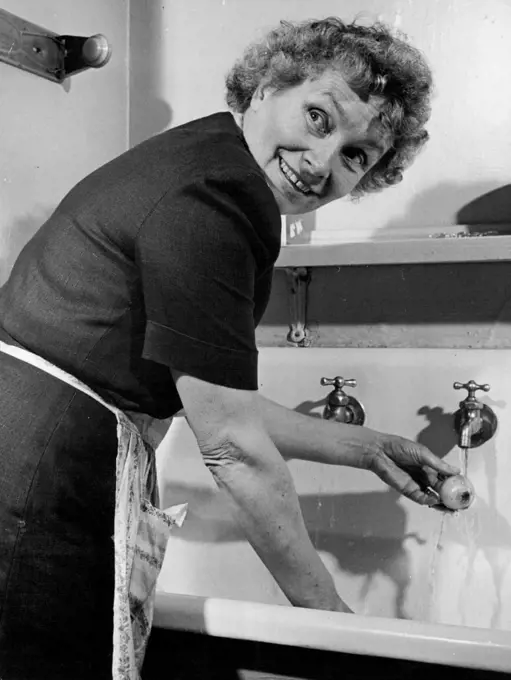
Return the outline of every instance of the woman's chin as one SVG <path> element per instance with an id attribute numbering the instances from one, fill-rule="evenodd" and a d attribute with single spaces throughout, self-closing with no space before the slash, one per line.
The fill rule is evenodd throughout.
<path id="1" fill-rule="evenodd" d="M 300 200 L 300 197 L 293 198 L 293 201 L 284 194 L 280 192 L 274 192 L 275 197 L 281 213 L 283 215 L 298 215 L 305 214 L 314 210 L 315 208 L 308 200 Z"/>

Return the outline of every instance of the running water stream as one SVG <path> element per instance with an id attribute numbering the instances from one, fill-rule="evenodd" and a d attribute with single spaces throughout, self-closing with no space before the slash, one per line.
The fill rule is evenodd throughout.
<path id="1" fill-rule="evenodd" d="M 464 515 L 465 511 L 454 511 L 443 508 L 439 510 L 442 514 L 438 533 L 433 547 L 429 575 L 429 581 L 430 607 L 436 609 L 437 590 L 438 580 L 441 575 L 437 573 L 440 566 L 441 554 L 444 547 L 445 534 L 452 532 L 452 522 L 459 522 L 460 515 Z M 474 538 L 470 532 L 469 526 L 466 521 L 461 520 L 463 525 L 462 533 L 466 539 L 469 553 L 469 563 L 467 569 L 472 565 L 475 559 L 476 551 L 476 547 Z M 468 476 L 468 448 L 463 447 L 459 447 L 459 467 L 463 476 Z M 473 526 L 473 517 L 470 523 Z"/>
<path id="2" fill-rule="evenodd" d="M 461 472 L 464 476 L 468 477 L 468 452 L 469 452 L 468 448 L 464 447 L 459 447 L 460 453 L 460 460 Z"/>
<path id="3" fill-rule="evenodd" d="M 484 497 L 489 476 L 483 481 L 480 474 L 482 460 L 473 460 L 476 469 L 471 472 L 476 475 L 478 486 L 473 504 L 468 509 L 453 511 L 438 508 L 442 515 L 432 542 L 429 579 L 430 615 L 434 622 L 493 628 L 502 627 L 506 608 L 503 593 L 505 578 L 511 564 L 511 528 L 507 519 L 497 511 L 495 493 L 496 466 L 491 464 L 491 457 L 485 460 L 486 471 L 492 471 L 493 488 L 488 501 Z M 461 474 L 470 479 L 468 459 L 474 452 L 465 448 L 459 448 L 459 466 Z"/>

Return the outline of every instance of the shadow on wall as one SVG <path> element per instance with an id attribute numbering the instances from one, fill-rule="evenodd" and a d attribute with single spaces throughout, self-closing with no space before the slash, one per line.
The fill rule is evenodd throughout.
<path id="1" fill-rule="evenodd" d="M 417 442 L 421 443 L 431 450 L 438 457 L 442 459 L 450 453 L 458 444 L 458 436 L 454 427 L 454 418 L 455 414 L 452 412 L 447 412 L 440 406 L 434 406 L 424 405 L 417 411 L 417 415 L 424 415 L 428 423 L 418 434 L 416 438 Z M 326 397 L 315 401 L 311 400 L 301 402 L 294 410 L 299 413 L 315 418 L 321 418 L 323 410 L 327 402 Z M 496 405 L 500 407 L 505 405 L 501 402 L 496 402 L 486 399 L 489 404 Z M 321 409 L 319 413 L 317 409 Z"/>
<path id="2" fill-rule="evenodd" d="M 507 623 L 503 617 L 503 612 L 506 601 L 505 582 L 511 563 L 511 526 L 507 518 L 499 510 L 497 501 L 500 497 L 498 486 L 497 452 L 494 439 L 485 444 L 483 461 L 488 486 L 486 502 L 481 496 L 476 485 L 476 497 L 473 505 L 458 518 L 456 513 L 447 516 L 444 526 L 443 544 L 465 545 L 467 565 L 461 590 L 458 610 L 464 622 L 468 613 L 468 602 L 465 596 L 478 581 L 476 563 L 479 557 L 483 557 L 492 576 L 494 595 L 490 592 L 486 593 L 489 599 L 493 598 L 493 608 L 489 628 L 507 628 Z M 478 450 L 469 449 L 467 474 L 470 478 L 473 457 L 482 455 Z M 502 405 L 502 402 L 490 401 L 492 406 Z"/>
<path id="3" fill-rule="evenodd" d="M 351 575 L 364 577 L 361 589 L 358 595 L 359 601 L 364 602 L 367 597 L 376 578 L 382 575 L 388 578 L 394 585 L 395 590 L 393 615 L 397 618 L 409 618 L 405 610 L 406 595 L 410 584 L 412 567 L 406 544 L 409 540 L 423 546 L 428 542 L 417 534 L 406 532 L 406 512 L 399 502 L 401 495 L 391 489 L 379 492 L 347 493 L 340 495 L 309 495 L 300 497 L 300 505 L 309 534 L 316 549 L 334 557 L 340 570 Z"/>
<path id="4" fill-rule="evenodd" d="M 405 541 L 411 540 L 422 545 L 427 542 L 416 534 L 406 533 L 406 513 L 399 501 L 401 495 L 390 489 L 381 492 L 351 493 L 335 495 L 301 495 L 299 500 L 306 525 L 315 548 L 332 556 L 338 569 L 348 574 L 364 577 L 359 599 L 363 601 L 368 595 L 374 580 L 380 575 L 386 576 L 395 586 L 394 616 L 398 618 L 408 618 L 404 607 L 412 569 Z M 162 508 L 185 501 L 189 504 L 187 518 L 179 532 L 179 538 L 186 541 L 210 543 L 245 542 L 244 535 L 238 526 L 226 501 L 216 489 L 169 482 L 162 493 Z"/>
<path id="5" fill-rule="evenodd" d="M 479 224 L 511 223 L 511 184 L 509 184 L 489 191 L 479 196 L 468 203 L 457 212 L 457 223 L 470 225 L 475 228 Z"/>
<path id="6" fill-rule="evenodd" d="M 434 452 L 437 457 L 442 458 L 446 456 L 457 446 L 458 440 L 458 436 L 454 428 L 454 412 L 445 412 L 443 408 L 439 406 L 434 406 L 424 405 L 417 411 L 418 415 L 423 415 L 429 423 L 417 434 L 416 441 L 424 445 Z M 296 406 L 294 410 L 299 413 L 315 418 L 321 418 L 323 410 L 327 402 L 327 397 L 315 401 L 311 400 L 305 401 Z M 502 402 L 491 402 L 502 407 Z"/>
<path id="7" fill-rule="evenodd" d="M 21 250 L 24 246 L 49 217 L 52 211 L 50 208 L 39 208 L 35 214 L 20 216 L 4 231 L 0 259 L 0 285 L 3 285 L 8 277 L 14 263 Z"/>
<path id="8" fill-rule="evenodd" d="M 508 225 L 507 230 L 498 229 L 502 233 L 511 233 L 511 184 L 505 185 L 497 188 L 493 185 L 460 185 L 446 181 L 419 194 L 407 205 L 403 206 L 406 211 L 402 216 L 393 218 L 386 224 L 377 230 L 371 240 L 386 240 L 389 231 L 393 232 L 397 229 L 413 230 L 414 224 L 432 227 L 432 233 L 444 231 L 440 225 L 467 225 L 469 235 L 492 230 L 487 225 Z M 286 235 L 289 243 L 295 245 L 310 244 L 313 232 L 317 229 L 317 213 L 313 212 L 305 215 L 290 216 L 286 217 Z M 361 198 L 359 203 L 362 207 L 365 198 Z M 393 191 L 389 188 L 383 191 Z"/>
<path id="9" fill-rule="evenodd" d="M 386 231 L 402 228 L 413 229 L 413 224 L 430 225 L 434 228 L 438 224 L 467 225 L 469 234 L 476 234 L 489 230 L 487 225 L 508 225 L 505 233 L 509 233 L 511 229 L 511 184 L 495 188 L 494 184 L 490 185 L 460 185 L 455 183 L 445 182 L 431 188 L 416 196 L 414 200 L 408 205 L 405 215 L 397 220 L 393 219 L 376 233 L 375 239 L 386 239 Z M 437 231 L 442 233 L 442 227 L 438 227 Z M 446 222 L 445 217 L 453 217 Z"/>
<path id="10" fill-rule="evenodd" d="M 423 415 L 429 423 L 417 434 L 416 441 L 422 444 L 431 450 L 438 457 L 442 459 L 450 453 L 458 444 L 458 436 L 454 427 L 454 413 L 444 411 L 443 407 L 424 405 L 417 411 L 418 415 Z"/>
<path id="11" fill-rule="evenodd" d="M 161 65 L 162 15 L 163 9 L 162 4 L 153 0 L 138 0 L 130 3 L 130 43 L 129 122 L 129 146 L 131 147 L 166 129 L 170 125 L 172 118 L 172 110 L 168 103 L 160 97 L 161 87 Z"/>

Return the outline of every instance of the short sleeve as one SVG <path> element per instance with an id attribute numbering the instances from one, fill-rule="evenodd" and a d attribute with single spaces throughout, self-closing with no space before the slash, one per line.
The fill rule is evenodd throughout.
<path id="1" fill-rule="evenodd" d="M 243 168 L 238 174 L 231 169 L 227 172 L 218 171 L 183 182 L 163 197 L 145 221 L 137 237 L 137 260 L 140 271 L 147 319 L 143 349 L 143 358 L 174 368 L 209 382 L 239 389 L 257 390 L 257 352 L 255 340 L 254 304 L 255 286 L 260 272 L 268 269 L 268 254 L 260 230 L 271 229 L 266 206 L 268 189 L 262 177 Z"/>

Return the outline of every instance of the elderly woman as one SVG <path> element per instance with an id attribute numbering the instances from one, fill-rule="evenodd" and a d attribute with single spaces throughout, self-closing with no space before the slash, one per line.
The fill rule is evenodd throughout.
<path id="1" fill-rule="evenodd" d="M 263 398 L 258 392 L 255 330 L 269 299 L 273 267 L 279 252 L 281 215 L 308 212 L 344 196 L 378 190 L 395 184 L 427 138 L 431 75 L 420 54 L 380 24 L 369 28 L 331 18 L 298 24 L 282 23 L 264 41 L 249 48 L 227 77 L 227 101 L 231 110 L 187 123 L 144 142 L 86 177 L 66 196 L 49 219 L 23 249 L 0 296 L 0 422 L 3 430 L 0 446 L 0 676 L 5 680 L 106 678 L 112 675 L 112 609 L 114 601 L 114 535 L 117 531 L 119 456 L 136 454 L 120 440 L 141 415 L 164 420 L 184 408 L 205 463 L 232 506 L 250 542 L 294 606 L 349 612 L 308 537 L 285 457 L 368 469 L 418 504 L 433 504 L 420 475 L 430 482 L 457 472 L 418 443 L 365 428 L 322 421 L 293 412 Z M 114 662 L 114 677 L 138 678 L 138 669 L 119 671 Z"/>

